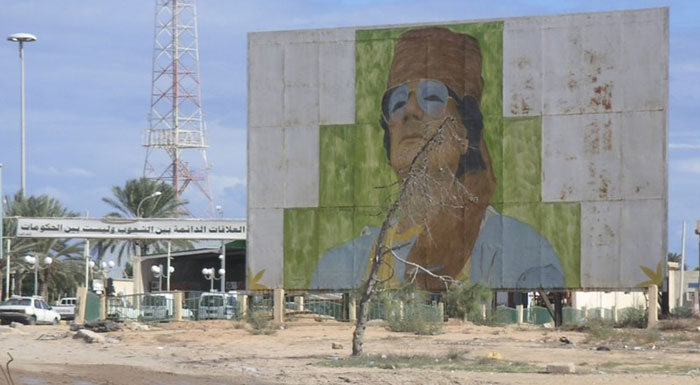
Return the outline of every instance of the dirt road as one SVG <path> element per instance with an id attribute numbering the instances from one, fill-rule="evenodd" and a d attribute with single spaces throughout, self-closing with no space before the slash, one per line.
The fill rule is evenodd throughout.
<path id="1" fill-rule="evenodd" d="M 368 328 L 365 346 L 367 356 L 361 360 L 349 360 L 352 325 L 330 321 L 319 322 L 306 318 L 289 321 L 273 335 L 251 335 L 246 324 L 226 321 L 184 322 L 158 325 L 142 331 L 126 330 L 102 334 L 109 342 L 91 344 L 70 337 L 67 326 L 26 326 L 18 328 L 0 327 L 0 365 L 8 361 L 7 352 L 15 358 L 10 368 L 16 384 L 253 384 L 514 384 L 576 384 L 671 385 L 700 383 L 700 331 L 657 332 L 648 343 L 589 341 L 589 334 L 571 331 L 559 331 L 532 326 L 485 327 L 451 322 L 440 335 L 426 336 L 390 332 L 378 325 Z M 560 375 L 544 373 L 547 363 L 570 362 L 576 365 L 576 374 Z M 597 350 L 600 345 L 611 350 Z M 559 341 L 564 336 L 569 343 Z"/>

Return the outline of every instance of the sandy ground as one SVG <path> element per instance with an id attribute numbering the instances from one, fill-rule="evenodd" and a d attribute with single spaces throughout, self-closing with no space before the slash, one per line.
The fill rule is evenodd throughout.
<path id="1" fill-rule="evenodd" d="M 388 331 L 379 325 L 368 328 L 365 349 L 367 354 L 380 362 L 382 355 L 431 355 L 445 363 L 451 352 L 456 364 L 460 360 L 473 362 L 496 351 L 505 361 L 523 361 L 540 368 L 538 373 L 485 372 L 432 368 L 408 368 L 328 367 L 320 364 L 347 360 L 351 352 L 352 325 L 330 321 L 318 322 L 311 318 L 291 319 L 273 335 L 253 335 L 231 321 L 184 322 L 158 325 L 142 332 L 127 330 L 101 334 L 112 339 L 112 343 L 88 343 L 71 337 L 44 341 L 40 336 L 59 336 L 68 333 L 68 326 L 26 326 L 18 328 L 0 327 L 0 364 L 4 365 L 10 352 L 15 359 L 9 366 L 16 384 L 205 384 L 482 384 L 614 384 L 655 385 L 700 384 L 700 331 L 685 331 L 683 341 L 673 337 L 682 332 L 663 332 L 663 339 L 652 344 L 624 345 L 620 343 L 606 343 L 611 351 L 596 351 L 601 342 L 586 342 L 587 334 L 571 331 L 560 331 L 532 326 L 487 327 L 450 322 L 441 335 L 423 336 Z M 545 373 L 545 365 L 552 362 L 573 362 L 576 366 L 577 374 L 559 375 Z M 333 342 L 343 344 L 342 349 L 332 349 Z M 560 343 L 562 335 L 573 344 Z M 0 376 L 0 385 L 6 380 Z"/>

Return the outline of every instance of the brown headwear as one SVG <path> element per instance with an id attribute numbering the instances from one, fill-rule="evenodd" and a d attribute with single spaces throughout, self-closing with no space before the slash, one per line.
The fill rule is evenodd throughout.
<path id="1" fill-rule="evenodd" d="M 401 35 L 395 47 L 393 60 L 388 79 L 387 90 L 408 81 L 426 78 L 440 80 L 462 98 L 467 95 L 471 95 L 479 102 L 481 98 L 483 83 L 481 72 L 482 58 L 479 45 L 476 39 L 468 35 L 455 33 L 445 28 L 429 27 L 409 31 Z"/>

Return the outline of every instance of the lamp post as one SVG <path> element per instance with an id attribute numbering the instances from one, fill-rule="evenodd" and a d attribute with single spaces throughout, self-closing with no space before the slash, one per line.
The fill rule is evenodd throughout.
<path id="1" fill-rule="evenodd" d="M 86 239 L 84 243 L 84 247 L 85 269 L 85 285 L 86 289 L 89 288 L 89 277 L 90 269 L 94 266 L 94 262 L 91 259 L 89 251 L 90 247 L 90 245 L 89 240 Z"/>
<path id="2" fill-rule="evenodd" d="M 141 270 L 141 258 L 143 251 L 144 246 L 141 242 L 137 242 L 138 250 L 137 255 L 133 256 L 133 264 L 132 262 L 133 274 L 132 279 L 134 283 L 134 291 L 137 293 L 143 293 L 143 280 Z M 141 218 L 141 207 L 143 203 L 147 200 L 161 195 L 163 193 L 160 191 L 156 191 L 151 194 L 140 201 L 138 205 L 135 213 L 137 218 Z"/>
<path id="3" fill-rule="evenodd" d="M 103 286 L 102 290 L 106 290 L 106 286 L 104 282 L 104 279 L 107 273 L 113 269 L 116 265 L 114 261 L 110 261 L 106 262 L 102 261 L 99 267 L 96 268 L 96 263 L 91 259 L 86 262 L 86 287 L 89 288 L 88 283 L 90 274 L 93 274 L 100 271 L 104 274 L 101 275 L 103 280 L 102 285 Z M 92 290 L 95 291 L 99 291 L 99 287 L 97 288 L 94 287 L 94 280 Z"/>
<path id="4" fill-rule="evenodd" d="M 30 268 L 34 270 L 34 295 L 37 296 L 38 294 L 38 272 L 41 268 L 42 270 L 47 268 L 51 265 L 53 261 L 51 257 L 45 257 L 43 260 L 44 266 L 42 267 L 38 266 L 40 265 L 38 258 L 30 255 L 25 255 L 24 260 L 30 267 Z"/>
<path id="5" fill-rule="evenodd" d="M 2 260 L 4 243 L 3 242 L 4 238 L 3 237 L 3 223 L 4 205 L 2 200 L 3 196 L 2 183 L 2 170 L 3 166 L 0 162 L 0 260 Z M 9 252 L 7 258 L 6 264 L 9 268 Z M 9 273 L 7 277 L 9 281 Z M 6 293 L 6 297 L 10 297 L 7 295 Z M 9 290 L 6 292 L 9 293 Z"/>
<path id="6" fill-rule="evenodd" d="M 170 291 L 169 285 L 169 281 L 170 277 L 174 272 L 175 268 L 171 266 L 168 269 L 168 273 L 166 274 L 163 268 L 163 264 L 161 264 L 157 266 L 155 265 L 151 266 L 151 270 L 154 276 L 155 277 L 159 279 L 159 291 L 162 291 L 162 279 L 165 278 L 168 280 L 168 286 L 165 291 Z"/>
<path id="7" fill-rule="evenodd" d="M 154 192 L 148 196 L 142 199 L 137 206 L 136 214 L 139 219 L 141 216 L 141 211 L 140 213 L 141 206 L 145 201 L 151 198 L 156 197 L 162 195 L 162 192 L 160 191 L 156 191 Z"/>
<path id="8" fill-rule="evenodd" d="M 221 276 L 220 290 L 222 293 L 225 292 L 225 281 L 226 247 L 226 241 L 222 239 L 221 244 L 221 253 L 219 256 L 221 263 L 221 267 L 220 271 L 225 271 Z M 220 219 L 223 218 L 224 211 L 222 205 L 215 205 L 215 209 Z"/>
<path id="9" fill-rule="evenodd" d="M 24 64 L 24 43 L 36 41 L 37 39 L 34 35 L 26 33 L 16 33 L 7 37 L 7 40 L 19 43 L 20 71 L 20 118 L 21 140 L 21 191 L 24 195 L 26 192 L 25 144 L 26 140 L 25 131 L 25 109 Z"/>
<path id="10" fill-rule="evenodd" d="M 102 270 L 106 272 L 108 272 L 117 265 L 115 263 L 114 261 L 110 261 L 106 262 L 103 261 L 101 264 Z"/>
<path id="11" fill-rule="evenodd" d="M 206 279 L 210 281 L 210 291 L 214 293 L 214 281 L 217 280 L 221 280 L 225 275 L 225 269 L 221 268 L 218 271 L 219 277 L 216 277 L 216 272 L 214 268 L 203 268 L 202 273 Z"/>
<path id="12" fill-rule="evenodd" d="M 221 266 L 219 270 L 220 278 L 221 282 L 220 283 L 220 290 L 222 293 L 226 291 L 225 288 L 225 276 L 226 276 L 225 272 L 226 256 L 225 258 L 226 252 L 225 241 L 221 241 L 221 253 L 219 256 L 219 258 L 221 262 Z"/>

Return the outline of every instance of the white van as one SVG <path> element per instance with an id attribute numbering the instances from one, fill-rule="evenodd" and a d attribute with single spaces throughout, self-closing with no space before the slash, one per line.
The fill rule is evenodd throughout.
<path id="1" fill-rule="evenodd" d="M 142 302 L 142 316 L 143 320 L 166 320 L 171 318 L 173 314 L 173 293 L 152 293 L 144 295 Z"/>
<path id="2" fill-rule="evenodd" d="M 198 320 L 215 319 L 225 319 L 225 305 L 227 302 L 227 298 L 226 294 L 218 292 L 206 292 L 201 294 L 199 300 L 197 316 Z"/>

